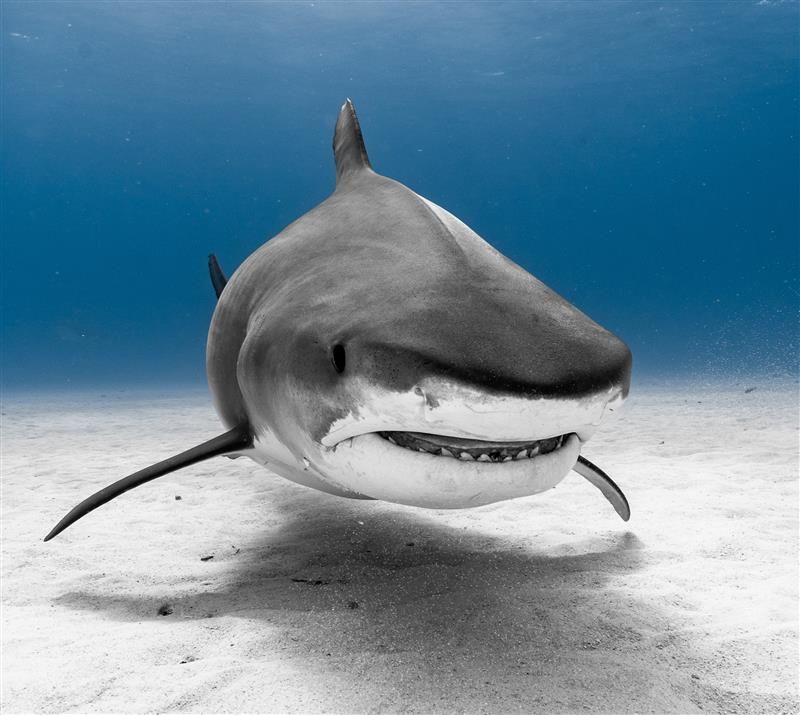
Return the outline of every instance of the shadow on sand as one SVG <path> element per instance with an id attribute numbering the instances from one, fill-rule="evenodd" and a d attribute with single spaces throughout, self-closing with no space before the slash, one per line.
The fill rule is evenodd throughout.
<path id="1" fill-rule="evenodd" d="M 671 630 L 663 613 L 625 589 L 625 574 L 633 575 L 642 567 L 646 549 L 632 532 L 615 533 L 581 544 L 566 555 L 549 555 L 533 547 L 530 533 L 518 538 L 513 523 L 498 536 L 436 522 L 435 515 L 378 504 L 360 505 L 313 495 L 299 496 L 285 495 L 284 521 L 226 563 L 231 565 L 222 583 L 174 584 L 174 592 L 136 597 L 85 591 L 66 593 L 55 600 L 62 606 L 103 612 L 113 620 L 166 620 L 158 614 L 158 601 L 170 604 L 170 619 L 185 621 L 231 616 L 249 620 L 248 633 L 263 631 L 261 658 L 295 659 L 311 675 L 351 689 L 354 683 L 370 693 L 370 700 L 344 700 L 332 693 L 332 710 L 392 709 L 399 697 L 436 710 L 490 710 L 519 701 L 519 709 L 571 710 L 597 706 L 598 688 L 605 692 L 600 710 L 631 710 L 659 703 L 666 709 L 691 707 L 691 701 L 674 692 L 671 684 L 652 682 L 653 634 Z"/>
<path id="2" fill-rule="evenodd" d="M 382 503 L 356 503 L 312 494 L 286 500 L 288 508 L 272 505 L 283 520 L 240 553 L 226 556 L 230 569 L 221 590 L 216 582 L 194 590 L 177 596 L 163 595 L 180 618 L 202 618 L 227 615 L 273 619 L 282 611 L 306 612 L 321 609 L 361 609 L 360 620 L 427 601 L 429 614 L 440 600 L 453 618 L 476 609 L 491 617 L 494 609 L 512 596 L 535 609 L 539 618 L 548 618 L 547 607 L 558 609 L 558 622 L 581 600 L 598 598 L 611 577 L 639 569 L 644 546 L 632 532 L 608 534 L 571 548 L 567 555 L 549 555 L 531 545 L 531 533 L 516 539 L 512 524 L 502 535 L 492 536 L 464 526 L 452 527 L 424 510 L 399 510 Z M 105 595 L 95 590 L 73 591 L 54 599 L 65 607 L 105 612 L 108 617 L 121 620 L 160 619 L 152 596 Z M 609 608 L 610 593 L 605 594 L 603 611 Z M 299 506 L 297 502 L 312 501 L 311 506 Z"/>

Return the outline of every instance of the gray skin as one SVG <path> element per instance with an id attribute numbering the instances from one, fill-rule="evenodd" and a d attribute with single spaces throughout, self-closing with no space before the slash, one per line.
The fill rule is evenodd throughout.
<path id="1" fill-rule="evenodd" d="M 348 99 L 340 114 L 333 141 L 338 173 L 335 193 L 253 253 L 230 279 L 220 297 L 210 327 L 207 350 L 207 375 L 218 413 L 227 427 L 256 422 L 278 427 L 283 421 L 264 390 L 289 375 L 308 388 L 315 401 L 307 429 L 317 439 L 326 433 L 331 423 L 354 407 L 348 400 L 347 381 L 332 368 L 332 350 L 338 344 L 346 350 L 347 376 L 357 374 L 390 390 L 404 391 L 431 375 L 444 376 L 485 392 L 530 397 L 575 397 L 591 394 L 610 384 L 621 384 L 623 397 L 628 392 L 632 355 L 625 344 L 525 270 L 473 235 L 460 235 L 448 229 L 424 200 L 400 183 L 375 173 L 370 167 L 354 110 Z"/>
<path id="2" fill-rule="evenodd" d="M 359 412 L 364 392 L 352 388 L 356 381 L 386 395 L 416 392 L 421 384 L 458 386 L 502 403 L 504 397 L 558 403 L 606 393 L 626 397 L 630 384 L 631 356 L 627 346 L 533 276 L 503 256 L 462 223 L 401 184 L 372 171 L 352 103 L 348 100 L 340 111 L 334 136 L 337 183 L 333 194 L 251 255 L 227 282 L 213 255 L 208 265 L 218 300 L 207 339 L 207 374 L 215 405 L 227 432 L 111 484 L 74 507 L 44 539 L 49 540 L 89 512 L 126 491 L 185 466 L 213 457 L 257 453 L 259 438 L 267 435 L 291 459 L 304 463 L 303 446 L 317 448 L 339 418 Z M 573 468 L 600 489 L 625 521 L 631 515 L 626 499 L 612 479 L 581 455 Z M 295 479 L 310 486 L 346 496 L 364 496 L 326 483 L 317 474 Z M 421 392 L 427 410 L 438 408 L 437 395 Z"/>

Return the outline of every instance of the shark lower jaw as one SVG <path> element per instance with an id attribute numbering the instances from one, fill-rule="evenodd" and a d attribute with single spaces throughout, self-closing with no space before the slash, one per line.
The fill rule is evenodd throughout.
<path id="1" fill-rule="evenodd" d="M 311 461 L 318 473 L 340 489 L 364 496 L 412 506 L 441 509 L 474 507 L 542 492 L 557 485 L 574 466 L 579 455 L 581 442 L 576 434 L 570 433 L 545 439 L 515 442 L 466 439 L 448 436 L 395 431 L 368 432 L 342 440 Z M 458 457 L 450 456 L 457 447 L 461 448 Z M 431 451 L 434 445 L 438 446 L 438 454 Z"/>

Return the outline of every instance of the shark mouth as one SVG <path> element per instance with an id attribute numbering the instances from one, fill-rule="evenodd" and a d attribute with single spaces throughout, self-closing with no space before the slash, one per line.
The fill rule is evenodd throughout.
<path id="1" fill-rule="evenodd" d="M 465 439 L 448 436 L 415 432 L 399 431 L 379 431 L 378 435 L 396 446 L 419 452 L 454 458 L 464 461 L 493 462 L 506 462 L 529 459 L 552 452 L 560 448 L 569 439 L 570 433 L 539 440 L 524 442 L 500 442 Z"/>

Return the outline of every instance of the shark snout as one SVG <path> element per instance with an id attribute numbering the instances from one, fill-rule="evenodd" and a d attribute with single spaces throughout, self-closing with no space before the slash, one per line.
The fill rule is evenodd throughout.
<path id="1" fill-rule="evenodd" d="M 513 322 L 507 328 L 481 334 L 453 330 L 440 320 L 437 341 L 426 334 L 426 330 L 400 331 L 404 341 L 347 340 L 347 366 L 339 379 L 351 408 L 346 415 L 338 414 L 320 441 L 329 448 L 344 439 L 370 432 L 398 430 L 498 442 L 546 439 L 574 433 L 584 442 L 592 435 L 609 406 L 613 410 L 628 394 L 631 370 L 631 355 L 625 343 L 581 314 L 583 330 L 576 330 L 574 315 L 569 330 L 542 330 L 540 341 L 517 341 Z"/>

